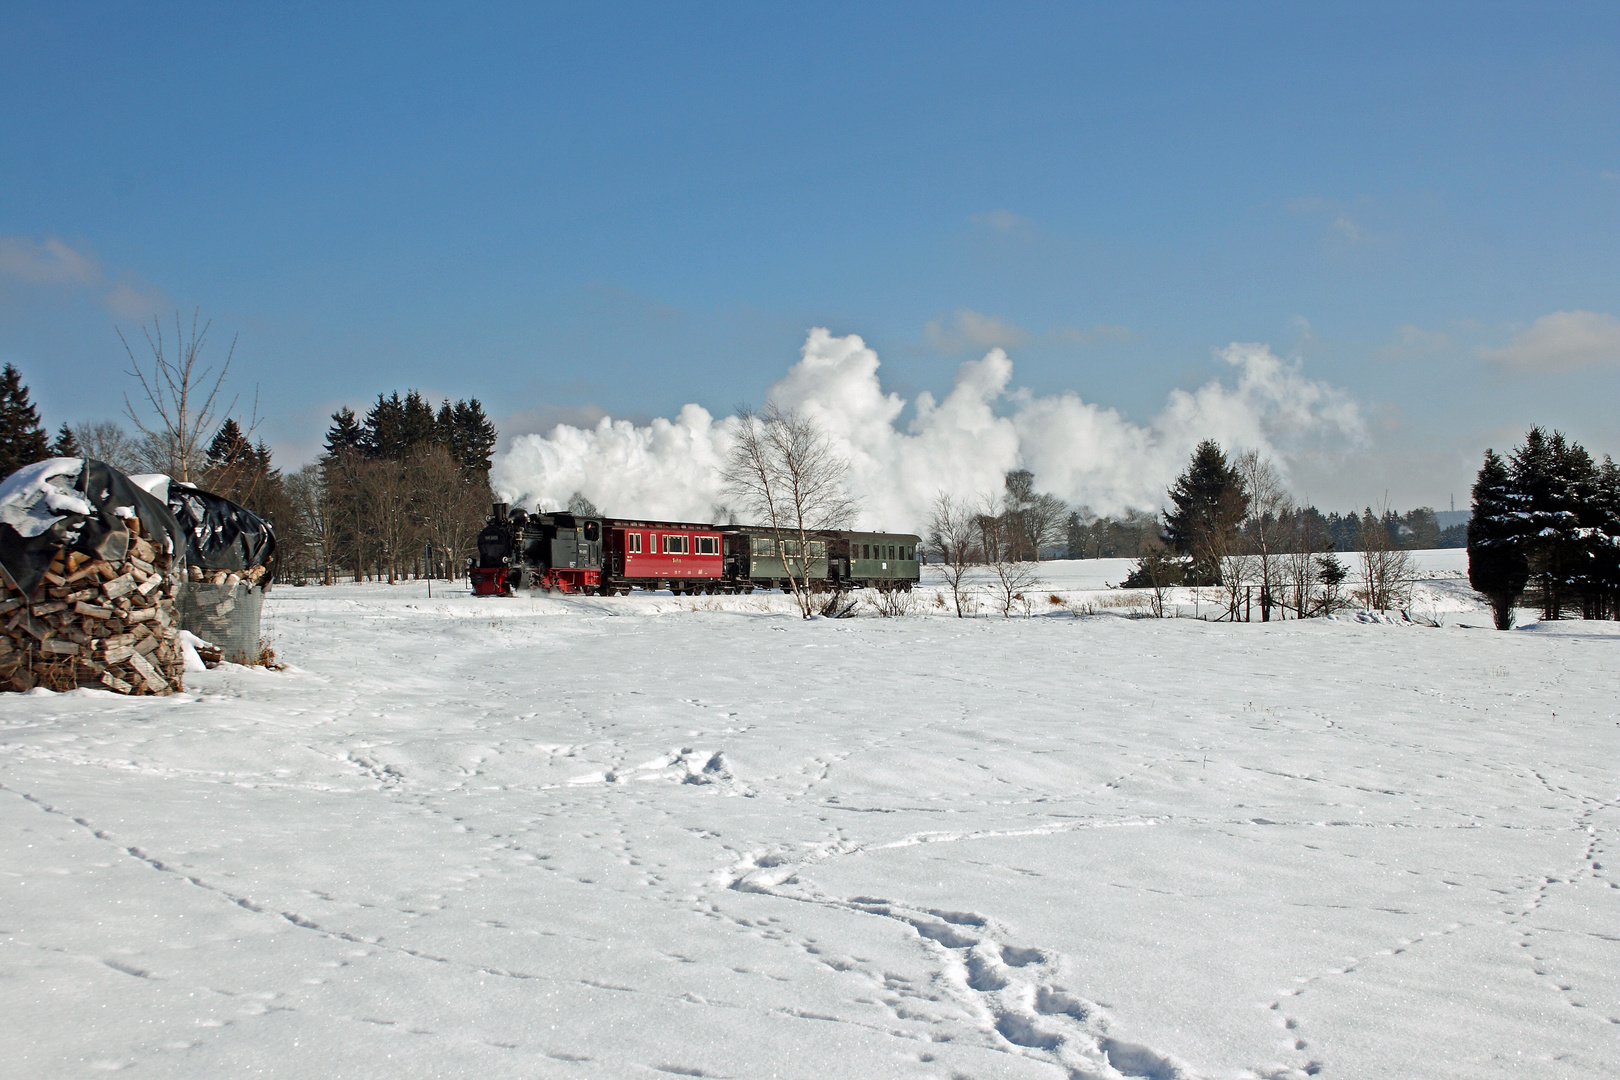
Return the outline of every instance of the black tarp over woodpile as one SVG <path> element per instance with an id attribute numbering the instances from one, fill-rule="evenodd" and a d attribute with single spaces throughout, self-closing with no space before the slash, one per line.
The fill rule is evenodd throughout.
<path id="1" fill-rule="evenodd" d="M 116 469 L 94 460 L 59 458 L 23 467 L 0 485 L 0 641 L 0 687 L 23 691 L 39 685 L 59 691 L 92 684 L 124 693 L 167 693 L 180 688 L 182 666 L 174 601 L 184 572 L 184 548 L 179 525 L 166 506 Z"/>
<path id="2" fill-rule="evenodd" d="M 180 525 L 187 547 L 187 565 L 193 569 L 192 580 L 203 580 L 219 571 L 247 578 L 254 584 L 267 584 L 273 575 L 276 541 L 271 525 L 246 508 L 225 498 L 177 481 L 169 481 L 166 493 L 167 507 Z"/>

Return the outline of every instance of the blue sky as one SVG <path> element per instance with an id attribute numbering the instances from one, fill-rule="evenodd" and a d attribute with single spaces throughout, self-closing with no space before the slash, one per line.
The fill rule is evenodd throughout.
<path id="1" fill-rule="evenodd" d="M 333 408 L 406 387 L 483 400 L 508 434 L 572 417 L 669 415 L 690 400 L 719 413 L 760 396 L 793 360 L 809 326 L 862 335 L 880 353 L 887 389 L 946 391 L 957 364 L 999 343 L 1013 356 L 1016 383 L 1041 394 L 1070 389 L 1139 421 L 1159 411 L 1169 391 L 1231 375 L 1214 353 L 1232 341 L 1262 342 L 1363 403 L 1373 444 L 1302 479 L 1322 505 L 1462 501 L 1484 446 L 1507 447 L 1533 422 L 1562 428 L 1598 452 L 1620 452 L 1620 9 L 1612 5 L 558 5 L 554 6 L 11 4 L 0 16 L 0 359 L 19 365 L 51 424 L 116 416 L 128 378 L 114 326 L 134 331 L 149 313 L 202 310 L 220 347 L 237 336 L 234 388 L 259 400 L 261 429 L 287 465 L 309 458 Z"/>

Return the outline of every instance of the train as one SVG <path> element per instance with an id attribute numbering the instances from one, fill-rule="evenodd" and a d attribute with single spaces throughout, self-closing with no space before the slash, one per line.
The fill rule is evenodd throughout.
<path id="1" fill-rule="evenodd" d="M 812 591 L 835 592 L 858 588 L 910 591 L 920 578 L 917 534 L 822 529 L 809 534 L 804 551 L 797 533 L 758 526 L 610 518 L 561 512 L 530 512 L 497 502 L 478 537 L 468 573 L 475 596 L 501 596 L 529 590 L 608 596 L 628 594 L 632 589 L 667 590 L 675 594 L 751 593 L 757 589 L 791 589 L 790 566 L 796 571 L 803 560 Z"/>

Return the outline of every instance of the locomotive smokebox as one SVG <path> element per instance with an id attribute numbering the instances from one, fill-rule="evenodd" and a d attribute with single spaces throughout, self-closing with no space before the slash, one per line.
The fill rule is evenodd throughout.
<path id="1" fill-rule="evenodd" d="M 509 514 L 509 504 L 505 502 L 494 502 L 492 505 L 492 517 L 498 521 L 507 521 Z"/>

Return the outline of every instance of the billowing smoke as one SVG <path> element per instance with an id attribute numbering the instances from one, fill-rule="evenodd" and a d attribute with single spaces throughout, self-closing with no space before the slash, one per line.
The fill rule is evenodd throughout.
<path id="1" fill-rule="evenodd" d="M 819 328 L 810 331 L 800 359 L 768 392 L 771 401 L 816 419 L 850 463 L 850 489 L 861 502 L 861 527 L 916 531 L 939 491 L 967 498 L 1000 492 L 1006 471 L 1031 469 L 1038 488 L 1103 514 L 1159 507 L 1166 489 L 1200 440 L 1213 437 L 1229 450 L 1254 448 L 1272 457 L 1285 475 L 1292 456 L 1327 443 L 1361 443 L 1365 437 L 1360 409 L 1344 392 L 1302 376 L 1297 363 L 1284 362 L 1262 344 L 1232 344 L 1218 355 L 1236 370 L 1236 386 L 1213 381 L 1194 392 L 1173 391 L 1161 413 L 1142 426 L 1069 392 L 1045 397 L 1010 387 L 1013 363 L 1001 348 L 960 366 L 952 390 L 941 399 L 919 392 L 910 422 L 898 424 L 907 402 L 880 386 L 878 356 L 856 334 L 838 338 Z M 521 435 L 494 464 L 493 483 L 501 497 L 516 504 L 556 510 L 578 491 L 610 515 L 705 521 L 726 501 L 718 477 L 737 423 L 689 403 L 673 421 L 659 419 L 644 427 L 606 417 L 590 429 L 559 424 L 547 435 Z"/>

